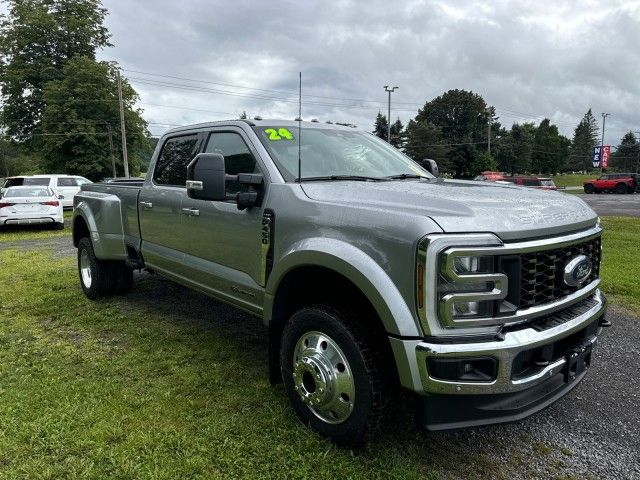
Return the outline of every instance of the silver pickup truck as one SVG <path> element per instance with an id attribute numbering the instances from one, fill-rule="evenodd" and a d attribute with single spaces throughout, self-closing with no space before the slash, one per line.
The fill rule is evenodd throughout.
<path id="1" fill-rule="evenodd" d="M 270 381 L 283 382 L 295 412 L 304 422 L 340 444 L 359 444 L 377 431 L 384 408 L 394 408 L 393 396 L 403 387 L 416 393 L 418 421 L 427 430 L 441 430 L 518 420 L 546 407 L 574 388 L 585 377 L 599 333 L 609 324 L 605 317 L 606 300 L 600 291 L 601 228 L 596 214 L 575 196 L 514 186 L 437 178 L 437 167 L 433 161 L 417 163 L 374 136 L 352 128 L 314 122 L 250 120 L 208 123 L 170 130 L 159 142 L 145 179 L 85 185 L 75 199 L 73 230 L 81 287 L 90 299 L 127 291 L 132 285 L 134 269 L 146 269 L 262 318 L 268 328 Z"/>

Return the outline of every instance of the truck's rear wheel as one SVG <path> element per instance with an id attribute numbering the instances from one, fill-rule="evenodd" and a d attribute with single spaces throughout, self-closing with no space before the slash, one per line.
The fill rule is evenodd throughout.
<path id="1" fill-rule="evenodd" d="M 616 185 L 615 192 L 617 194 L 626 194 L 627 192 L 627 185 L 622 183 Z"/>
<path id="2" fill-rule="evenodd" d="M 95 255 L 90 239 L 85 237 L 79 240 L 78 245 L 78 269 L 81 286 L 86 296 L 91 299 L 96 299 L 114 293 L 123 293 L 130 289 L 132 282 L 132 270 L 126 266 L 123 262 L 99 260 Z"/>
<path id="3" fill-rule="evenodd" d="M 354 320 L 343 312 L 324 305 L 315 305 L 298 310 L 290 319 L 283 332 L 280 354 L 281 371 L 286 390 L 295 411 L 302 421 L 339 444 L 355 446 L 361 444 L 378 430 L 383 402 L 383 387 L 382 370 L 378 364 L 380 356 L 375 355 L 362 330 Z"/>

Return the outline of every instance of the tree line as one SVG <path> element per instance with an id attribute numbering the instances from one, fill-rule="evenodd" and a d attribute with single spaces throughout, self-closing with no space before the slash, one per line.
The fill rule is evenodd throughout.
<path id="1" fill-rule="evenodd" d="M 427 102 L 405 126 L 398 118 L 392 125 L 390 143 L 416 160 L 431 158 L 437 161 L 442 171 L 457 178 L 471 178 L 483 171 L 498 170 L 513 174 L 519 173 L 548 174 L 576 171 L 592 171 L 593 148 L 600 144 L 598 123 L 590 108 L 576 126 L 572 140 L 559 133 L 558 127 L 547 118 L 538 123 L 515 123 L 509 128 L 502 125 L 494 107 L 487 104 L 481 96 L 474 92 L 456 89 L 450 90 Z M 627 132 L 611 155 L 610 168 L 619 171 L 636 172 L 640 166 L 640 142 L 633 132 Z M 386 141 L 388 122 L 386 116 L 379 112 L 375 118 L 373 133 Z"/>
<path id="2" fill-rule="evenodd" d="M 7 13 L 0 17 L 0 93 L 3 99 L 0 114 L 0 176 L 38 172 L 78 174 L 96 180 L 112 176 L 112 160 L 116 165 L 116 174 L 123 176 L 122 143 L 116 70 L 117 64 L 96 60 L 96 50 L 110 46 L 110 36 L 104 22 L 107 12 L 97 0 L 6 0 Z M 139 96 L 127 81 L 123 78 L 122 91 L 130 174 L 136 175 L 153 152 L 146 124 L 135 104 Z"/>

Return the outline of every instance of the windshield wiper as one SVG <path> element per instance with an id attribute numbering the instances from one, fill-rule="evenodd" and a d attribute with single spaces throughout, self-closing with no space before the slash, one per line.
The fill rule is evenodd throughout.
<path id="1" fill-rule="evenodd" d="M 349 175 L 332 175 L 328 176 L 305 177 L 301 178 L 301 182 L 310 181 L 350 181 L 348 180 L 357 181 L 384 181 L 388 180 L 388 177 L 373 177 L 369 176 Z"/>
<path id="2" fill-rule="evenodd" d="M 404 174 L 394 175 L 385 177 L 383 178 L 395 180 L 410 179 L 414 179 L 429 178 L 424 176 L 416 174 L 412 174 L 402 173 Z"/>

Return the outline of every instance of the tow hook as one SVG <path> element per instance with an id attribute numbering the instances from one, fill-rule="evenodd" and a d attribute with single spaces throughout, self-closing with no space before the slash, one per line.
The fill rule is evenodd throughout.
<path id="1" fill-rule="evenodd" d="M 606 328 L 612 326 L 612 322 L 606 319 L 604 315 L 600 318 L 598 326 Z"/>

